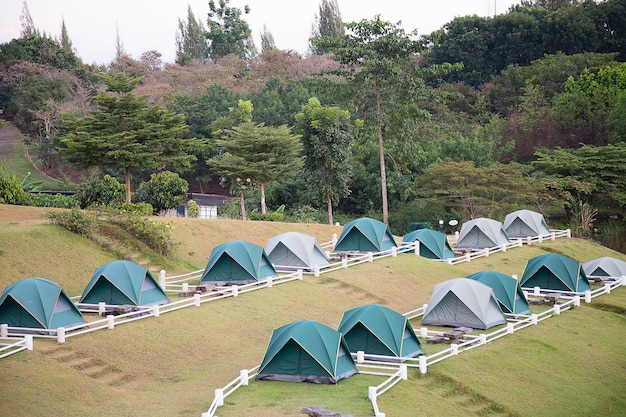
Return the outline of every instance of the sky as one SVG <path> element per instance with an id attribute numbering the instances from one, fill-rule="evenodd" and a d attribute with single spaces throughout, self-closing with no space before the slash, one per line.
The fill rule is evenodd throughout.
<path id="1" fill-rule="evenodd" d="M 179 18 L 186 22 L 188 5 L 192 8 L 194 15 L 205 23 L 209 11 L 208 0 L 34 0 L 26 0 L 36 28 L 55 38 L 60 38 L 62 20 L 64 19 L 68 34 L 77 55 L 87 64 L 109 64 L 115 56 L 115 39 L 118 31 L 125 51 L 134 58 L 139 58 L 143 52 L 154 50 L 160 51 L 163 62 L 173 62 L 175 58 L 175 40 Z M 489 17 L 506 12 L 512 5 L 519 4 L 520 0 L 384 0 L 380 1 L 358 0 L 338 0 L 339 7 L 343 22 L 351 22 L 374 18 L 377 14 L 384 20 L 397 23 L 408 33 L 416 29 L 419 35 L 424 35 L 440 28 L 446 23 L 459 16 L 475 15 Z M 277 48 L 285 50 L 293 50 L 305 55 L 308 48 L 308 40 L 321 0 L 230 0 L 229 6 L 243 9 L 246 4 L 252 10 L 243 16 L 250 26 L 256 46 L 260 49 L 260 34 L 265 26 L 274 38 Z M 0 16 L 0 44 L 19 37 L 21 26 L 20 18 L 24 0 L 2 0 Z"/>

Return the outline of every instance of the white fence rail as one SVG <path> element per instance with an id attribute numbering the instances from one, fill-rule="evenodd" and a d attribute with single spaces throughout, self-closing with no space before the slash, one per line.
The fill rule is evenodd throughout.
<path id="1" fill-rule="evenodd" d="M 33 337 L 30 335 L 26 335 L 22 337 L 0 337 L 0 359 L 5 357 L 19 352 L 23 350 L 33 350 Z"/>

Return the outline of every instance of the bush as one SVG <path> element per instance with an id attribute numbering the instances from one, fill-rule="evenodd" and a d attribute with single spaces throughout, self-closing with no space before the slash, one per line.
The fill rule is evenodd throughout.
<path id="1" fill-rule="evenodd" d="M 187 204 L 187 213 L 189 217 L 197 218 L 199 215 L 199 211 L 200 209 L 198 203 L 193 200 L 189 200 Z"/>
<path id="2" fill-rule="evenodd" d="M 177 174 L 169 171 L 165 171 L 158 174 L 152 174 L 150 180 L 141 184 L 140 185 L 134 195 L 134 199 L 138 202 L 143 202 L 151 204 L 156 214 L 168 209 L 177 208 L 184 203 L 187 197 L 188 187 L 188 183 Z"/>
<path id="3" fill-rule="evenodd" d="M 72 208 L 77 206 L 77 202 L 74 196 L 70 196 L 59 194 L 52 195 L 50 194 L 34 193 L 30 193 L 28 196 L 27 201 L 29 205 L 39 207 L 62 208 Z"/>
<path id="4" fill-rule="evenodd" d="M 53 224 L 57 224 L 74 233 L 89 238 L 94 238 L 97 233 L 97 220 L 95 214 L 89 212 L 85 212 L 75 207 L 71 211 L 55 212 L 48 212 L 44 214 L 50 219 Z"/>
<path id="5" fill-rule="evenodd" d="M 107 174 L 101 179 L 95 178 L 83 183 L 79 186 L 75 196 L 76 200 L 80 208 L 86 208 L 95 205 L 108 205 L 114 202 L 120 202 L 124 201 L 125 195 L 125 186 L 118 181 L 117 179 Z"/>

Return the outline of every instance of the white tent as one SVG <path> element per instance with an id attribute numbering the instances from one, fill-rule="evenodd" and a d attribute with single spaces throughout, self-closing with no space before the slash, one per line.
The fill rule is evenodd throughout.
<path id="1" fill-rule="evenodd" d="M 486 218 L 476 218 L 462 224 L 458 239 L 454 249 L 466 250 L 492 248 L 510 243 L 501 222 Z"/>
<path id="2" fill-rule="evenodd" d="M 531 210 L 520 210 L 507 214 L 503 223 L 503 227 L 508 237 L 509 238 L 544 237 L 549 237 L 550 233 L 549 229 L 542 214 Z"/>
<path id="3" fill-rule="evenodd" d="M 457 327 L 461 326 L 479 329 L 486 329 L 505 323 L 506 319 L 492 288 L 478 281 L 467 278 L 457 278 L 437 284 L 434 289 L 422 319 L 422 325 L 447 326 Z"/>
<path id="4" fill-rule="evenodd" d="M 617 279 L 623 276 L 626 276 L 626 262 L 612 257 L 600 257 L 584 263 L 582 267 L 588 279 L 600 278 L 604 280 Z"/>
<path id="5" fill-rule="evenodd" d="M 280 267 L 287 267 L 296 269 L 311 270 L 317 266 L 329 265 L 329 260 L 325 252 L 315 237 L 303 233 L 295 232 L 287 232 L 268 239 L 265 250 L 271 263 L 280 269 Z"/>

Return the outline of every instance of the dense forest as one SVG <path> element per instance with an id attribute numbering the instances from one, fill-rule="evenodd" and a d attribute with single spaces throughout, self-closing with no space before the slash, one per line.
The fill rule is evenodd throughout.
<path id="1" fill-rule="evenodd" d="M 314 19 L 309 51 L 304 55 L 276 48 L 271 32 L 262 33 L 262 45 L 254 46 L 244 10 L 211 0 L 208 17 L 196 17 L 191 9 L 178 23 L 175 63 L 162 63 L 159 51 L 146 51 L 138 59 L 127 55 L 119 41 L 115 61 L 103 66 L 85 65 L 75 53 L 65 24 L 58 39 L 38 32 L 25 6 L 21 37 L 0 45 L 0 107 L 3 117 L 18 127 L 37 156 L 37 165 L 56 176 L 74 175 L 76 185 L 108 174 L 135 189 L 157 172 L 174 171 L 189 183 L 189 192 L 231 194 L 240 207 L 265 216 L 278 209 L 297 221 L 341 221 L 365 215 L 387 221 L 395 233 L 403 234 L 410 222 L 462 221 L 480 216 L 502 219 L 507 212 L 522 208 L 535 209 L 583 234 L 602 220 L 611 227 L 620 227 L 626 196 L 626 0 L 527 0 L 496 17 L 460 16 L 425 37 L 403 32 L 398 23 L 383 21 L 378 15 L 358 22 L 342 22 L 337 0 L 323 0 Z M 132 123 L 139 134 L 129 135 L 122 125 Z M 115 155 L 94 152 L 114 146 Z"/>

